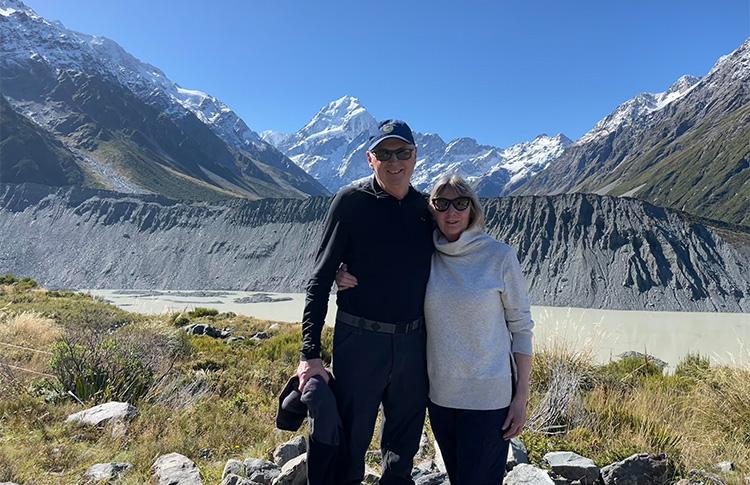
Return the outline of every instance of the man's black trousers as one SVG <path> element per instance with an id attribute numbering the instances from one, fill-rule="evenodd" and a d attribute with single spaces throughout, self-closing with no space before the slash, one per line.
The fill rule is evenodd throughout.
<path id="1" fill-rule="evenodd" d="M 383 419 L 380 437 L 383 469 L 380 485 L 413 485 L 411 477 L 413 459 L 418 449 L 424 422 L 428 390 L 424 328 L 407 334 L 391 334 L 374 332 L 337 322 L 334 330 L 333 354 L 334 392 L 343 427 L 344 438 L 337 463 L 336 485 L 360 484 L 364 475 L 364 458 L 373 434 L 379 408 L 382 402 Z"/>

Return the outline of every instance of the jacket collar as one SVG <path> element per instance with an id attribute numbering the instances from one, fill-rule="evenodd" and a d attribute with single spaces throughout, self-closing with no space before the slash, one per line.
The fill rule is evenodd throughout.
<path id="1" fill-rule="evenodd" d="M 369 186 L 373 194 L 378 198 L 391 198 L 396 199 L 396 198 L 384 190 L 378 183 L 375 176 L 371 175 L 369 183 Z M 420 191 L 417 191 L 410 183 L 408 191 L 406 195 L 403 200 L 414 197 L 416 195 L 420 195 Z"/>

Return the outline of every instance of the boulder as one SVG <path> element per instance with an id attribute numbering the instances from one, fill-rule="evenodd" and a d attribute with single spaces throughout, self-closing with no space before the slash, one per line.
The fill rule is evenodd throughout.
<path id="1" fill-rule="evenodd" d="M 269 339 L 270 335 L 266 332 L 265 331 L 261 331 L 256 333 L 250 338 L 253 340 L 259 341 Z"/>
<path id="2" fill-rule="evenodd" d="M 109 481 L 119 479 L 132 468 L 132 464 L 128 463 L 102 463 L 91 466 L 84 475 L 84 479 L 88 482 L 94 482 Z"/>
<path id="3" fill-rule="evenodd" d="M 666 484 L 669 476 L 669 465 L 668 460 L 665 454 L 660 454 L 656 455 L 652 454 L 643 453 L 641 454 L 635 454 L 625 459 L 602 468 L 601 473 L 602 480 L 605 485 L 636 485 L 647 483 L 654 485 L 659 485 Z"/>
<path id="4" fill-rule="evenodd" d="M 307 452 L 307 445 L 304 436 L 300 435 L 280 445 L 274 450 L 273 455 L 274 461 L 278 466 L 282 467 L 289 461 Z"/>
<path id="5" fill-rule="evenodd" d="M 528 464 L 518 464 L 508 473 L 503 481 L 504 485 L 554 485 L 554 481 L 550 477 L 547 472 L 543 470 Z"/>
<path id="6" fill-rule="evenodd" d="M 441 485 L 448 484 L 448 477 L 445 473 L 438 472 L 422 476 L 415 480 L 415 485 Z"/>
<path id="7" fill-rule="evenodd" d="M 443 473 L 448 473 L 438 444 L 436 440 L 432 442 L 435 450 L 434 462 L 437 470 Z"/>
<path id="8" fill-rule="evenodd" d="M 677 482 L 676 485 L 726 485 L 726 481 L 717 475 L 700 470 L 691 470 L 688 475 L 688 478 L 684 478 Z"/>
<path id="9" fill-rule="evenodd" d="M 200 335 L 218 339 L 223 339 L 229 337 L 231 334 L 231 330 L 227 329 L 220 330 L 210 325 L 201 323 L 196 323 L 182 327 L 183 330 L 190 335 Z"/>
<path id="10" fill-rule="evenodd" d="M 272 484 L 274 479 L 279 476 L 281 472 L 281 468 L 274 463 L 265 460 L 253 458 L 247 458 L 243 463 L 244 476 L 256 483 L 262 485 L 268 485 Z"/>
<path id="11" fill-rule="evenodd" d="M 518 438 L 514 438 L 510 440 L 506 464 L 506 470 L 509 471 L 519 464 L 528 464 L 529 462 L 527 449 L 522 441 Z"/>
<path id="12" fill-rule="evenodd" d="M 235 459 L 231 459 L 226 462 L 222 474 L 222 479 L 231 474 L 240 475 L 244 474 L 243 462 Z"/>
<path id="13" fill-rule="evenodd" d="M 257 482 L 247 479 L 235 474 L 229 474 L 224 476 L 219 485 L 257 485 Z"/>
<path id="14" fill-rule="evenodd" d="M 617 355 L 617 359 L 621 359 L 634 357 L 642 359 L 647 359 L 661 369 L 667 368 L 668 363 L 658 358 L 651 355 L 635 351 L 628 351 Z"/>
<path id="15" fill-rule="evenodd" d="M 575 453 L 566 451 L 548 453 L 544 456 L 544 460 L 555 473 L 568 480 L 573 481 L 578 481 L 583 485 L 590 485 L 595 483 L 599 477 L 599 469 L 591 459 L 583 457 Z"/>
<path id="16" fill-rule="evenodd" d="M 734 464 L 732 462 L 728 461 L 723 461 L 714 465 L 714 469 L 719 472 L 724 473 L 728 473 L 734 470 L 735 468 Z"/>
<path id="17" fill-rule="evenodd" d="M 110 423 L 121 422 L 131 419 L 137 415 L 137 409 L 128 403 L 112 401 L 69 415 L 66 419 L 66 423 L 72 423 L 87 426 L 98 426 Z"/>
<path id="18" fill-rule="evenodd" d="M 307 454 L 302 454 L 284 464 L 279 475 L 273 480 L 272 485 L 305 485 L 307 480 Z"/>
<path id="19" fill-rule="evenodd" d="M 365 473 L 362 484 L 373 485 L 378 485 L 380 478 L 380 474 L 375 470 L 369 466 L 365 465 Z"/>
<path id="20" fill-rule="evenodd" d="M 202 485 L 202 481 L 200 477 L 200 471 L 193 461 L 183 455 L 176 453 L 170 453 L 159 457 L 152 466 L 153 476 L 159 485 Z"/>

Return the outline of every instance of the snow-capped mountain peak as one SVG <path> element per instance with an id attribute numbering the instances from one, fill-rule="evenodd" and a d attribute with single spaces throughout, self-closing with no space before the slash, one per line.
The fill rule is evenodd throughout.
<path id="1" fill-rule="evenodd" d="M 656 93 L 642 93 L 618 106 L 615 110 L 597 123 L 592 130 L 582 136 L 576 143 L 578 145 L 590 142 L 608 135 L 616 131 L 622 127 L 631 125 L 646 115 L 662 109 L 671 103 L 683 97 L 688 93 L 700 82 L 700 78 L 683 74 L 666 92 Z"/>
<path id="2" fill-rule="evenodd" d="M 350 96 L 345 96 L 325 105 L 300 131 L 293 134 L 286 134 L 270 131 L 262 132 L 263 139 L 273 144 L 330 190 L 334 191 L 371 174 L 365 159 L 366 144 L 370 133 L 377 125 L 376 120 L 366 111 L 357 98 Z M 510 181 L 522 180 L 544 168 L 572 142 L 562 134 L 552 137 L 541 135 L 531 141 L 518 144 L 506 149 L 482 144 L 470 137 L 460 137 L 446 143 L 438 134 L 414 132 L 418 149 L 416 166 L 412 182 L 417 189 L 426 190 L 441 176 L 448 173 L 457 173 L 478 184 L 489 174 L 493 174 L 492 193 L 487 192 L 482 195 L 496 196 L 507 192 L 504 185 Z"/>
<path id="3" fill-rule="evenodd" d="M 190 112 L 214 129 L 220 137 L 233 146 L 245 148 L 262 144 L 260 137 L 253 131 L 226 105 L 214 97 L 200 91 L 183 88 L 169 78 L 159 69 L 134 57 L 115 42 L 105 37 L 88 35 L 67 29 L 59 22 L 51 22 L 39 16 L 19 0 L 0 0 L 0 10 L 9 22 L 3 30 L 2 52 L 7 61 L 14 59 L 27 59 L 36 55 L 55 69 L 69 69 L 112 77 L 143 99 L 153 99 L 155 94 L 163 96 L 161 106 L 168 115 L 179 118 Z M 24 14 L 33 21 L 32 26 L 23 18 Z M 7 28 L 8 38 L 4 37 Z"/>
<path id="4" fill-rule="evenodd" d="M 369 129 L 377 124 L 375 120 L 360 103 L 357 98 L 350 96 L 344 96 L 324 106 L 298 133 L 303 137 L 321 136 L 334 133 L 343 135 L 347 140 L 351 140 L 364 130 Z"/>

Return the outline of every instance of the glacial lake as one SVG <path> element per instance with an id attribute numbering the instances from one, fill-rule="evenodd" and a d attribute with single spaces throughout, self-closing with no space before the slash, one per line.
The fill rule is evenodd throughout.
<path id="1" fill-rule="evenodd" d="M 531 313 L 535 322 L 535 342 L 537 346 L 549 346 L 564 343 L 577 350 L 589 352 L 600 362 L 605 362 L 625 351 L 645 352 L 666 361 L 671 367 L 689 352 L 698 352 L 709 357 L 713 363 L 750 367 L 750 314 L 726 313 L 630 311 L 534 306 Z M 262 319 L 293 323 L 301 320 L 305 297 L 303 293 L 281 293 L 234 291 L 170 290 L 80 290 L 108 301 L 125 310 L 147 314 L 156 314 L 189 310 L 198 306 L 215 308 L 221 312 L 233 312 Z M 333 326 L 335 312 L 335 295 L 331 295 L 326 323 Z"/>

